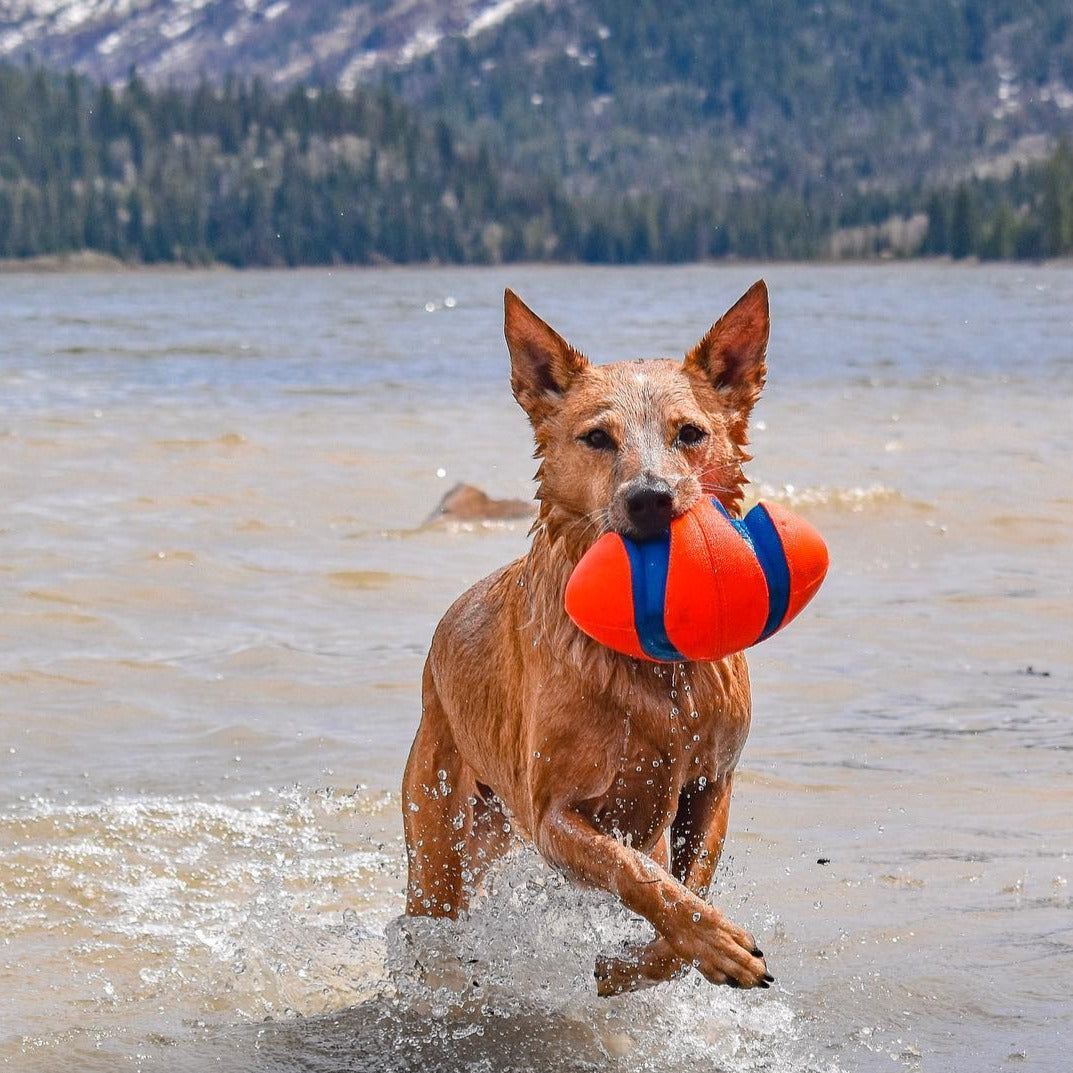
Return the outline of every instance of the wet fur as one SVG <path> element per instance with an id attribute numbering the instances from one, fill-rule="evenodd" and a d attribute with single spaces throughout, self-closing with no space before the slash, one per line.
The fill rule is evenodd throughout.
<path id="1" fill-rule="evenodd" d="M 661 666 L 635 660 L 596 644 L 573 625 L 562 606 L 566 580 L 586 549 L 605 531 L 631 532 L 634 496 L 652 487 L 669 490 L 674 515 L 687 511 L 702 494 L 716 495 L 734 513 L 741 505 L 749 414 L 763 384 L 768 326 L 767 291 L 760 281 L 720 320 L 682 362 L 664 360 L 593 366 L 509 291 L 505 299 L 505 332 L 511 356 L 513 391 L 532 422 L 537 446 L 539 511 L 528 554 L 475 585 L 450 608 L 435 632 L 423 677 L 423 715 L 404 776 L 404 815 L 409 867 L 408 914 L 456 917 L 515 834 L 533 841 L 547 860 L 579 882 L 610 891 L 655 927 L 655 940 L 628 955 L 603 959 L 595 970 L 601 994 L 629 990 L 670 978 L 693 965 L 712 983 L 766 987 L 772 979 L 753 938 L 706 901 L 724 839 L 734 770 L 748 732 L 751 709 L 747 666 L 741 653 L 716 663 Z"/>

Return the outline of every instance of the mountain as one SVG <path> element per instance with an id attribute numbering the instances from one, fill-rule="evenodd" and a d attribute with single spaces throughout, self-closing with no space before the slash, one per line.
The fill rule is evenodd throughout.
<path id="1" fill-rule="evenodd" d="M 258 77 L 270 85 L 285 87 L 300 83 L 350 88 L 387 66 L 409 63 L 435 49 L 447 37 L 471 37 L 508 18 L 530 0 L 232 0 L 0 0 L 0 59 L 29 59 L 61 69 L 73 68 L 100 82 L 123 83 L 133 65 L 150 84 L 191 85 L 203 79 L 217 84 L 230 74 L 245 78 Z"/>
<path id="2" fill-rule="evenodd" d="M 1042 158 L 1073 124 L 1073 9 L 1066 0 L 712 0 L 372 0 L 124 0 L 1 0 L 0 58 L 29 58 L 118 84 L 134 65 L 149 84 L 187 85 L 256 76 L 270 86 L 390 84 L 422 114 L 443 117 L 458 131 L 488 142 L 506 162 L 527 172 L 563 178 L 572 194 L 681 191 L 690 196 L 761 188 L 805 192 L 817 183 L 847 191 L 873 191 L 976 174 L 1008 173 L 1015 162 Z"/>
<path id="3" fill-rule="evenodd" d="M 1036 257 L 1073 253 L 1073 8 L 1059 0 L 543 0 L 0 0 L 0 253 L 57 252 L 84 244 L 136 259 L 228 260 L 235 264 L 391 260 L 578 259 L 588 261 L 686 260 L 730 255 L 781 258 L 949 253 L 955 256 Z"/>
<path id="4" fill-rule="evenodd" d="M 806 189 L 810 183 L 834 184 L 843 189 L 873 189 L 997 168 L 1043 154 L 1053 136 L 1073 125 L 1073 10 L 1067 0 L 772 0 L 765 2 L 666 0 L 564 0 L 525 8 L 473 38 L 446 37 L 435 50 L 394 70 L 390 79 L 408 101 L 479 130 L 519 164 L 567 175 L 578 192 L 593 192 L 601 183 L 629 191 L 667 187 Z"/>

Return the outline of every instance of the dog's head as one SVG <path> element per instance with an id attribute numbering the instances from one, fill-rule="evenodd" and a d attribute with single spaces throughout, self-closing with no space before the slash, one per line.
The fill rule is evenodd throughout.
<path id="1" fill-rule="evenodd" d="M 505 294 L 505 334 L 511 357 L 513 394 L 532 422 L 541 464 L 538 474 L 541 521 L 557 535 L 570 538 L 580 552 L 606 530 L 642 538 L 666 529 L 671 519 L 689 510 L 703 493 L 717 497 L 733 512 L 742 498 L 749 414 L 763 387 L 769 324 L 767 289 L 760 280 L 716 323 L 683 360 L 649 360 L 594 366 L 509 290 Z"/>

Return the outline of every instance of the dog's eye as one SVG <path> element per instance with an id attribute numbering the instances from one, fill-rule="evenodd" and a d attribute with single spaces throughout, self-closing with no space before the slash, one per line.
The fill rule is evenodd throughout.
<path id="1" fill-rule="evenodd" d="M 609 434 L 601 428 L 594 428 L 579 438 L 588 446 L 596 450 L 610 450 L 614 448 L 614 442 Z"/>
<path id="2" fill-rule="evenodd" d="M 677 442 L 685 446 L 694 446 L 700 443 L 707 437 L 707 433 L 703 429 L 691 424 L 685 424 L 678 431 Z"/>

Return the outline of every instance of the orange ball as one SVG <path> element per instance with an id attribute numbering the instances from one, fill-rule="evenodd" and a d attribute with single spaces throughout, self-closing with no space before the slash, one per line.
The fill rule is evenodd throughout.
<path id="1" fill-rule="evenodd" d="M 614 533 L 604 534 L 578 562 L 564 592 L 567 614 L 581 630 L 605 646 L 638 658 L 657 662 L 714 661 L 762 641 L 790 622 L 812 598 L 826 575 L 829 559 L 826 545 L 816 530 L 802 518 L 781 505 L 760 502 L 742 519 L 732 518 L 717 499 L 706 499 L 672 521 L 668 532 L 640 541 Z"/>

